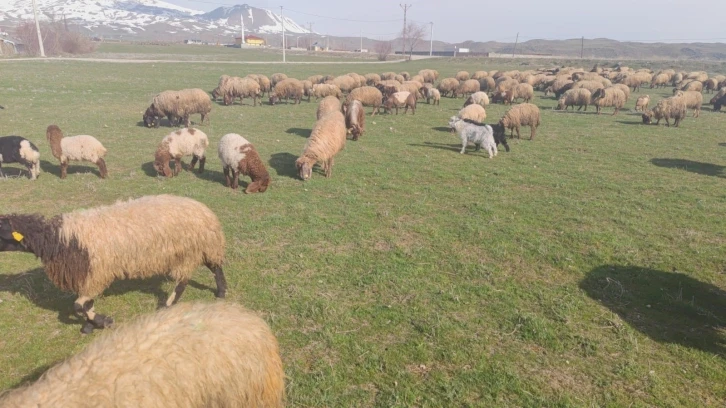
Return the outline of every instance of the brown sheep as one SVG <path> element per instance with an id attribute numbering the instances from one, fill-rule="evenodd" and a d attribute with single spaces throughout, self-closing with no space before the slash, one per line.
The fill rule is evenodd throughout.
<path id="1" fill-rule="evenodd" d="M 326 177 L 332 176 L 332 169 L 334 162 L 334 156 L 343 149 L 345 145 L 347 132 L 345 122 L 345 118 L 340 111 L 329 113 L 316 122 L 308 139 L 301 155 L 296 161 L 296 168 L 301 179 L 305 181 L 311 178 L 313 167 L 317 162 L 321 162 Z"/>
<path id="2" fill-rule="evenodd" d="M 218 147 L 218 155 L 222 163 L 227 187 L 234 189 L 238 188 L 240 174 L 250 176 L 251 182 L 245 190 L 245 193 L 261 193 L 265 192 L 269 185 L 271 180 L 268 172 L 258 153 L 252 144 L 239 134 L 234 133 L 230 133 L 223 136 L 220 141 Z"/>
<path id="3" fill-rule="evenodd" d="M 530 139 L 531 140 L 535 137 L 537 128 L 540 124 L 540 112 L 538 106 L 528 103 L 523 103 L 514 106 L 507 111 L 504 116 L 500 119 L 499 124 L 504 129 L 510 129 L 513 135 L 514 130 L 516 130 L 517 138 L 520 138 L 520 126 L 530 126 L 531 130 Z"/>
<path id="4" fill-rule="evenodd" d="M 357 141 L 363 134 L 365 130 L 365 114 L 362 103 L 357 100 L 353 100 L 346 106 L 345 113 L 346 128 L 352 135 L 352 140 Z"/>
<path id="5" fill-rule="evenodd" d="M 351 100 L 359 100 L 365 106 L 374 108 L 371 115 L 375 115 L 376 113 L 380 113 L 380 108 L 383 102 L 383 95 L 381 91 L 375 87 L 369 86 L 363 86 L 365 87 L 356 88 L 347 95 L 345 105 L 349 104 Z"/>
<path id="6" fill-rule="evenodd" d="M 293 78 L 288 78 L 282 80 L 277 83 L 271 92 L 269 100 L 270 104 L 274 105 L 284 98 L 289 101 L 290 97 L 293 99 L 295 104 L 299 104 L 302 98 L 304 92 L 304 88 L 302 82 Z"/>
<path id="7" fill-rule="evenodd" d="M 397 92 L 388 97 L 384 105 L 385 110 L 390 113 L 393 108 L 397 109 L 396 110 L 396 115 L 398 115 L 399 108 L 405 108 L 405 115 L 410 107 L 415 116 L 416 100 L 415 94 L 405 91 L 400 91 L 402 92 Z"/>
<path id="8" fill-rule="evenodd" d="M 620 89 L 613 87 L 609 87 L 611 88 L 599 89 L 592 94 L 592 104 L 596 106 L 597 114 L 600 115 L 602 107 L 615 107 L 613 115 L 615 115 L 623 108 L 626 99 L 624 93 Z"/>

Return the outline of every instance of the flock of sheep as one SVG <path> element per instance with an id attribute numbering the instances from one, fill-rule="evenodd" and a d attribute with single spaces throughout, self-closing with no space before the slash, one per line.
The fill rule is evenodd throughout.
<path id="1" fill-rule="evenodd" d="M 557 96 L 557 109 L 596 107 L 598 115 L 603 108 L 613 108 L 615 115 L 641 86 L 675 86 L 673 96 L 659 100 L 651 111 L 649 95 L 639 96 L 634 106 L 645 122 L 674 119 L 676 127 L 691 108 L 697 118 L 703 101 L 701 91 L 717 92 L 710 101 L 718 111 L 726 101 L 726 76 L 708 77 L 707 73 L 618 69 L 594 68 L 590 72 L 572 67 L 526 71 L 459 72 L 455 77 L 438 80 L 438 71 L 425 69 L 413 76 L 406 72 L 361 75 L 353 73 L 335 77 L 315 75 L 301 81 L 281 74 L 240 77 L 222 76 L 211 95 L 199 88 L 160 92 L 142 116 L 145 125 L 158 127 L 165 116 L 171 126 L 185 125 L 164 137 L 155 151 L 154 167 L 160 176 L 172 177 L 180 172 L 182 157 L 191 156 L 190 171 L 199 163 L 199 172 L 204 170 L 209 139 L 203 131 L 189 127 L 191 115 L 200 114 L 202 124 L 208 120 L 214 98 L 222 97 L 225 106 L 249 98 L 255 106 L 266 93 L 270 104 L 316 98 L 318 102 L 315 124 L 295 165 L 302 181 L 311 178 L 314 166 L 319 162 L 326 177 L 331 177 L 335 157 L 349 138 L 356 141 L 365 134 L 365 107 L 372 108 L 371 115 L 402 109 L 415 115 L 417 101 L 425 99 L 431 104 L 438 104 L 442 96 L 467 97 L 458 115 L 449 118 L 449 127 L 460 135 L 463 155 L 469 142 L 494 157 L 500 144 L 508 151 L 506 129 L 520 136 L 520 127 L 530 127 L 530 140 L 541 123 L 539 108 L 532 103 L 535 89 Z M 222 303 L 177 305 L 139 320 L 98 339 L 81 352 L 47 371 L 35 384 L 0 395 L 0 406 L 149 406 L 153 405 L 278 407 L 284 404 L 284 374 L 276 340 L 265 321 L 234 304 Z M 218 298 L 225 298 L 227 285 L 224 273 L 225 239 L 220 222 L 207 206 L 191 199 L 161 194 L 46 218 L 36 214 L 0 215 L 0 251 L 21 251 L 35 254 L 43 263 L 49 279 L 61 289 L 75 293 L 74 311 L 83 319 L 82 333 L 112 326 L 113 318 L 94 311 L 94 301 L 114 280 L 167 275 L 177 284 L 165 305 L 171 306 L 178 302 L 193 272 L 203 264 L 215 277 Z M 251 177 L 246 193 L 265 192 L 271 180 L 264 162 L 250 141 L 232 132 L 221 137 L 217 148 L 228 187 L 237 188 L 240 174 Z M 60 162 L 61 178 L 65 178 L 69 161 L 87 161 L 97 164 L 102 178 L 107 178 L 104 146 L 91 135 L 65 137 L 57 125 L 49 125 L 46 134 L 52 153 Z M 39 151 L 31 141 L 18 136 L 0 137 L 0 164 L 17 162 L 27 167 L 32 180 L 39 175 Z M 485 125 L 487 105 L 499 102 L 512 105 L 497 123 Z"/>

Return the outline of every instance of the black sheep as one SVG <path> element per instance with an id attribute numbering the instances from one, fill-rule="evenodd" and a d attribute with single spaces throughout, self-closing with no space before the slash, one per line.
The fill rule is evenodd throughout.
<path id="1" fill-rule="evenodd" d="M 5 136 L 0 138 L 0 176 L 2 176 L 2 171 L 1 167 L 3 163 L 19 163 L 23 165 L 28 169 L 30 178 L 32 180 L 36 179 L 40 171 L 39 162 L 40 155 L 37 147 L 31 141 L 19 136 Z"/>

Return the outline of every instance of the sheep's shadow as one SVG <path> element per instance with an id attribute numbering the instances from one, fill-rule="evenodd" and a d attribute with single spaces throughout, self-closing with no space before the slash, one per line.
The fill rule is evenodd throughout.
<path id="1" fill-rule="evenodd" d="M 172 128 L 179 127 L 179 124 L 175 125 L 174 125 L 166 118 L 162 118 L 159 123 L 159 127 L 167 127 Z M 149 129 L 153 129 L 156 127 L 149 127 L 142 121 L 137 122 L 137 126 L 140 127 Z"/>
<path id="2" fill-rule="evenodd" d="M 220 180 L 224 181 L 224 177 L 222 173 L 214 170 L 210 170 L 208 166 L 205 166 L 205 170 L 201 174 L 198 173 L 199 165 L 197 164 L 192 172 L 194 176 L 207 180 L 216 181 Z M 143 163 L 141 169 L 148 177 L 164 177 L 159 175 L 154 166 L 154 161 Z M 182 168 L 179 173 L 179 176 L 189 171 L 190 163 L 182 161 Z M 174 170 L 176 163 L 172 160 L 170 164 L 171 169 Z"/>
<path id="3" fill-rule="evenodd" d="M 579 285 L 588 295 L 618 315 L 632 327 L 659 343 L 673 343 L 723 356 L 726 351 L 726 339 L 721 332 L 726 321 L 726 292 L 716 286 L 702 282 L 682 273 L 661 271 L 633 266 L 617 265 L 603 265 L 590 271 Z"/>
<path id="4" fill-rule="evenodd" d="M 42 374 L 43 374 L 49 369 L 56 364 L 47 364 L 33 370 L 33 371 L 25 375 L 12 386 L 9 388 L 14 389 L 23 386 L 27 385 L 34 382 L 39 379 Z"/>
<path id="5" fill-rule="evenodd" d="M 449 133 L 451 132 L 451 128 L 447 127 L 440 126 L 438 127 L 433 127 L 430 129 L 441 132 L 445 132 Z"/>
<path id="6" fill-rule="evenodd" d="M 280 153 L 276 153 L 272 154 L 269 163 L 270 167 L 274 169 L 278 176 L 284 176 L 289 177 L 294 179 L 298 179 L 298 172 L 295 163 L 297 159 L 295 155 L 285 152 Z"/>
<path id="7" fill-rule="evenodd" d="M 719 143 L 718 145 L 724 147 L 726 147 L 726 142 L 721 142 L 723 143 Z"/>
<path id="8" fill-rule="evenodd" d="M 30 174 L 27 168 L 8 167 L 7 166 L 0 168 L 0 180 L 14 178 L 29 178 Z"/>
<path id="9" fill-rule="evenodd" d="M 91 173 L 95 175 L 100 178 L 100 172 L 95 164 L 88 162 L 89 166 L 79 165 L 69 165 L 67 171 L 67 175 L 70 176 L 73 174 L 86 173 Z M 56 164 L 45 160 L 40 160 L 40 167 L 42 172 L 45 173 L 52 174 L 60 178 L 60 164 Z"/>
<path id="10" fill-rule="evenodd" d="M 722 178 L 726 178 L 726 174 L 723 173 L 726 166 L 724 166 L 708 163 L 699 162 L 683 159 L 654 158 L 649 161 L 655 165 L 660 167 L 680 169 L 699 174 L 710 176 L 714 176 Z"/>
<path id="11" fill-rule="evenodd" d="M 444 150 L 451 151 L 460 152 L 461 148 L 461 144 L 445 144 L 441 143 L 423 142 L 425 143 L 413 144 L 408 144 L 409 146 L 418 147 L 424 147 Z"/>
<path id="12" fill-rule="evenodd" d="M 312 131 L 312 129 L 298 128 L 290 128 L 285 132 L 288 134 L 294 134 L 308 139 Z"/>
<path id="13" fill-rule="evenodd" d="M 647 125 L 642 122 L 642 120 L 640 121 L 631 121 L 617 120 L 616 123 L 619 123 L 625 125 Z"/>
<path id="14" fill-rule="evenodd" d="M 193 174 L 198 178 L 209 181 L 221 183 L 224 186 L 226 186 L 226 179 L 224 176 L 223 172 L 215 170 L 209 169 L 209 167 L 205 165 L 205 169 L 202 173 L 198 173 L 198 166 L 194 170 Z M 242 180 L 240 180 L 240 185 L 242 185 Z M 239 175 L 243 178 L 244 176 Z"/>

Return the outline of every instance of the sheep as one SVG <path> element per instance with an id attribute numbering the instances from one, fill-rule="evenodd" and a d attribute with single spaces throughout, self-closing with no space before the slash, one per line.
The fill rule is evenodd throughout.
<path id="1" fill-rule="evenodd" d="M 437 88 L 440 92 L 442 96 L 446 96 L 451 94 L 451 97 L 455 97 L 455 92 L 459 85 L 459 81 L 455 78 L 443 78 Z"/>
<path id="2" fill-rule="evenodd" d="M 512 104 L 514 95 L 513 92 L 509 91 L 503 91 L 497 90 L 499 91 L 495 91 L 492 95 L 491 102 L 494 103 Z"/>
<path id="3" fill-rule="evenodd" d="M 680 86 L 673 89 L 673 94 L 676 94 L 679 90 L 682 91 L 695 91 L 702 92 L 703 88 L 703 83 L 698 81 L 693 80 L 685 83 Z"/>
<path id="4" fill-rule="evenodd" d="M 498 91 L 508 91 L 512 90 L 515 86 L 519 85 L 519 82 L 515 79 L 508 78 L 510 79 L 505 79 L 500 81 L 496 83 L 495 90 Z M 505 77 L 499 77 L 502 78 L 507 78 Z"/>
<path id="5" fill-rule="evenodd" d="M 438 71 L 430 69 L 423 69 L 417 73 L 423 77 L 425 82 L 434 84 L 433 83 L 438 79 L 439 74 Z"/>
<path id="6" fill-rule="evenodd" d="M 394 72 L 392 72 L 388 71 L 390 72 L 385 72 L 380 75 L 381 80 L 393 80 L 397 74 Z"/>
<path id="7" fill-rule="evenodd" d="M 396 82 L 402 83 L 406 80 L 402 75 L 396 74 L 393 78 L 393 80 L 398 81 Z"/>
<path id="8" fill-rule="evenodd" d="M 455 130 L 458 134 L 462 143 L 462 148 L 459 154 L 464 154 L 469 141 L 475 144 L 475 151 L 479 151 L 483 145 L 488 154 L 490 159 L 497 155 L 497 144 L 494 139 L 492 127 L 485 124 L 468 120 L 462 119 L 456 116 L 452 116 L 449 121 L 449 127 Z"/>
<path id="9" fill-rule="evenodd" d="M 671 81 L 671 85 L 674 86 L 679 83 L 683 81 L 684 77 L 684 74 L 679 72 L 673 75 Z"/>
<path id="10" fill-rule="evenodd" d="M 613 84 L 612 87 L 615 88 L 619 89 L 624 93 L 625 97 L 625 104 L 628 100 L 630 95 L 630 89 L 627 85 L 621 84 Z"/>
<path id="11" fill-rule="evenodd" d="M 93 312 L 94 298 L 101 294 L 116 279 L 146 278 L 156 275 L 168 275 L 176 281 L 176 288 L 166 301 L 167 307 L 178 301 L 195 269 L 203 263 L 214 273 L 217 285 L 217 297 L 225 297 L 226 281 L 221 267 L 224 259 L 224 237 L 220 223 L 214 213 L 201 203 L 188 198 L 167 195 L 149 196 L 105 206 L 62 214 L 48 219 L 38 214 L 12 214 L 0 216 L 0 252 L 7 251 L 31 252 L 41 259 L 50 280 L 62 290 L 73 292 L 79 296 L 74 303 L 74 311 L 86 320 L 81 332 L 90 333 L 95 328 L 109 327 L 113 322 L 112 318 Z"/>
<path id="12" fill-rule="evenodd" d="M 270 91 L 272 87 L 271 82 L 271 81 L 267 76 L 260 74 L 256 74 L 255 77 L 256 80 L 260 86 L 261 95 L 269 94 Z"/>
<path id="13" fill-rule="evenodd" d="M 588 90 L 592 95 L 596 90 L 601 89 L 606 87 L 599 81 L 581 80 L 582 81 L 575 82 L 570 89 L 578 89 L 583 88 Z"/>
<path id="14" fill-rule="evenodd" d="M 373 73 L 369 73 L 364 76 L 366 80 L 366 85 L 370 86 L 374 86 L 378 84 L 381 80 L 381 79 L 380 75 Z"/>
<path id="15" fill-rule="evenodd" d="M 463 106 L 467 106 L 473 104 L 477 104 L 485 108 L 489 104 L 489 100 L 488 95 L 484 92 L 480 91 L 472 94 L 465 102 Z"/>
<path id="16" fill-rule="evenodd" d="M 411 77 L 409 81 L 415 81 L 421 83 L 421 84 L 425 83 L 425 81 L 424 77 L 418 74 L 416 74 Z"/>
<path id="17" fill-rule="evenodd" d="M 240 98 L 240 105 L 245 97 L 249 97 L 253 99 L 253 106 L 257 106 L 258 99 L 260 98 L 261 90 L 259 83 L 255 79 L 246 77 L 247 78 L 232 77 L 228 79 L 225 85 L 224 92 L 224 104 L 227 105 L 233 104 L 236 98 Z"/>
<path id="18" fill-rule="evenodd" d="M 650 101 L 650 99 L 649 95 L 643 95 L 645 96 L 641 96 L 636 100 L 635 111 L 647 112 L 646 111 L 648 110 L 648 106 Z"/>
<path id="19" fill-rule="evenodd" d="M 622 90 L 614 87 L 599 89 L 592 94 L 592 104 L 596 106 L 597 114 L 599 115 L 603 107 L 614 107 L 613 115 L 616 115 L 625 103 L 625 95 Z"/>
<path id="20" fill-rule="evenodd" d="M 520 98 L 525 102 L 530 102 L 534 96 L 534 92 L 533 88 L 530 84 L 524 83 L 515 85 L 511 90 L 512 96 L 513 101 Z"/>
<path id="21" fill-rule="evenodd" d="M 144 125 L 149 128 L 154 127 L 158 127 L 160 123 L 161 117 L 156 116 L 155 112 L 156 113 L 152 107 L 148 107 L 144 113 L 143 118 Z M 170 118 L 170 125 L 174 126 L 173 125 Z"/>
<path id="22" fill-rule="evenodd" d="M 545 97 L 552 91 L 555 95 L 558 99 L 562 94 L 568 90 L 574 85 L 573 81 L 565 79 L 556 79 L 550 86 L 545 89 Z"/>
<path id="23" fill-rule="evenodd" d="M 726 95 L 726 87 L 722 87 L 718 92 L 709 102 L 711 104 L 712 104 L 716 103 L 716 101 Z"/>
<path id="24" fill-rule="evenodd" d="M 219 96 L 223 96 L 224 94 L 224 90 L 226 82 L 231 78 L 229 75 L 221 75 L 218 84 L 217 88 L 211 91 L 212 96 L 213 100 L 215 100 L 216 101 Z"/>
<path id="25" fill-rule="evenodd" d="M 365 114 L 362 103 L 357 100 L 353 100 L 346 106 L 345 114 L 346 129 L 352 134 L 352 140 L 357 141 L 363 134 L 365 130 Z"/>
<path id="26" fill-rule="evenodd" d="M 514 106 L 508 110 L 498 123 L 504 129 L 510 129 L 513 133 L 515 129 L 517 133 L 517 138 L 520 138 L 520 126 L 528 126 L 531 128 L 530 141 L 535 137 L 537 128 L 540 124 L 540 112 L 538 106 L 528 103 L 523 103 Z"/>
<path id="27" fill-rule="evenodd" d="M 720 97 L 712 99 L 711 102 L 713 105 L 713 111 L 720 111 L 722 106 L 726 104 L 726 95 L 721 95 Z"/>
<path id="28" fill-rule="evenodd" d="M 107 150 L 97 139 L 89 135 L 81 135 L 68 137 L 64 137 L 60 128 L 55 125 L 48 125 L 46 132 L 46 137 L 51 149 L 52 155 L 60 161 L 61 179 L 66 179 L 68 166 L 70 161 L 87 161 L 95 164 L 99 167 L 100 178 L 104 179 L 108 177 L 108 171 L 104 160 Z"/>
<path id="29" fill-rule="evenodd" d="M 306 80 L 301 81 L 301 82 L 303 86 L 303 96 L 305 96 L 308 98 L 308 102 L 310 102 L 312 94 L 313 83 L 311 81 L 307 80 Z"/>
<path id="30" fill-rule="evenodd" d="M 470 76 L 470 74 L 466 71 L 459 71 L 455 76 L 455 77 L 459 82 L 463 82 L 469 80 Z"/>
<path id="31" fill-rule="evenodd" d="M 578 88 L 569 90 L 562 95 L 558 101 L 558 105 L 556 109 L 563 110 L 561 109 L 567 110 L 568 107 L 572 106 L 574 112 L 574 107 L 578 105 L 578 111 L 580 111 L 584 105 L 584 111 L 587 111 L 587 107 L 591 102 L 591 93 L 588 89 L 584 88 Z"/>
<path id="32" fill-rule="evenodd" d="M 280 408 L 284 407 L 284 373 L 277 340 L 266 322 L 254 313 L 232 303 L 218 302 L 207 304 L 196 302 L 177 305 L 137 319 L 99 337 L 85 347 L 82 351 L 49 369 L 33 384 L 10 391 L 0 397 L 0 405 L 7 408 L 32 407 L 225 407 Z"/>
<path id="33" fill-rule="evenodd" d="M 40 154 L 38 148 L 30 141 L 20 136 L 4 136 L 0 138 L 0 176 L 4 176 L 1 168 L 3 163 L 18 163 L 25 166 L 28 170 L 30 179 L 35 180 L 38 176 L 40 172 L 40 161 L 39 163 Z"/>
<path id="34" fill-rule="evenodd" d="M 323 76 L 318 74 L 319 75 L 312 75 L 307 78 L 307 80 L 311 82 L 313 84 L 320 84 L 322 80 Z"/>
<path id="35" fill-rule="evenodd" d="M 433 105 L 440 105 L 440 100 L 441 96 L 439 90 L 435 88 L 429 88 L 426 96 L 427 102 L 427 103 L 431 104 L 432 99 L 433 101 Z"/>
<path id="36" fill-rule="evenodd" d="M 651 89 L 656 88 L 661 88 L 667 86 L 671 78 L 671 76 L 665 73 L 657 73 L 659 74 L 655 75 L 651 81 L 650 86 Z"/>
<path id="37" fill-rule="evenodd" d="M 623 84 L 631 88 L 635 93 L 639 89 L 642 83 L 641 78 L 634 74 L 621 74 L 616 78 L 616 82 Z"/>
<path id="38" fill-rule="evenodd" d="M 340 111 L 342 108 L 340 100 L 334 96 L 327 96 L 319 102 L 316 114 L 316 121 L 326 114 L 331 112 Z"/>
<path id="39" fill-rule="evenodd" d="M 398 113 L 399 108 L 405 108 L 404 114 L 406 114 L 409 108 L 413 111 L 412 112 L 415 116 L 416 100 L 415 94 L 407 91 L 400 91 L 402 92 L 397 92 L 388 97 L 384 105 L 385 110 L 390 113 L 393 108 L 397 109 L 396 110 L 396 116 Z"/>
<path id="40" fill-rule="evenodd" d="M 335 78 L 332 81 L 326 82 L 335 85 L 344 93 L 348 93 L 359 86 L 357 86 L 358 82 L 357 79 L 347 75 L 343 75 Z"/>
<path id="41" fill-rule="evenodd" d="M 178 91 L 165 91 L 158 94 L 153 98 L 150 108 L 147 112 L 157 117 L 162 117 L 167 116 L 171 126 L 175 118 L 181 119 L 186 127 L 190 126 L 189 116 L 197 113 L 201 115 L 201 124 L 204 124 L 206 119 L 208 123 L 208 116 L 212 108 L 210 96 L 204 91 L 195 87 L 194 89 L 185 89 Z M 157 121 L 155 127 L 159 127 L 159 121 Z"/>
<path id="42" fill-rule="evenodd" d="M 336 97 L 337 98 L 341 98 L 343 95 L 340 89 L 336 85 L 328 84 L 314 84 L 312 88 L 312 95 L 315 96 L 316 100 L 330 96 Z"/>
<path id="43" fill-rule="evenodd" d="M 454 92 L 454 97 L 458 97 L 459 95 L 463 95 L 472 94 L 480 91 L 480 85 L 479 81 L 474 79 L 466 80 L 461 82 Z"/>
<path id="44" fill-rule="evenodd" d="M 271 81 L 271 87 L 273 88 L 280 82 L 286 79 L 288 79 L 288 75 L 281 73 L 275 73 L 270 76 Z"/>
<path id="45" fill-rule="evenodd" d="M 239 174 L 250 176 L 251 182 L 245 190 L 245 193 L 262 193 L 266 191 L 271 181 L 269 174 L 264 164 L 254 146 L 241 135 L 234 133 L 230 133 L 222 136 L 218 146 L 218 156 L 222 163 L 227 187 L 234 189 L 238 188 Z"/>
<path id="46" fill-rule="evenodd" d="M 300 178 L 305 181 L 311 178 L 313 167 L 317 162 L 321 162 L 326 178 L 332 176 L 332 169 L 334 162 L 334 156 L 345 147 L 347 130 L 344 115 L 340 112 L 331 112 L 316 122 L 300 156 L 296 161 L 296 166 Z"/>
<path id="47" fill-rule="evenodd" d="M 269 101 L 271 105 L 275 105 L 284 97 L 288 102 L 291 97 L 294 100 L 294 104 L 299 104 L 302 98 L 304 90 L 302 82 L 293 78 L 289 78 L 278 81 L 270 93 Z"/>
<path id="48" fill-rule="evenodd" d="M 462 108 L 458 113 L 458 117 L 462 119 L 467 119 L 482 123 L 483 123 L 486 118 L 486 110 L 481 106 L 477 104 L 473 104 Z"/>
<path id="49" fill-rule="evenodd" d="M 713 92 L 718 90 L 718 85 L 719 81 L 714 78 L 710 78 L 703 82 L 703 90 L 707 92 L 708 93 L 713 93 Z"/>
<path id="50" fill-rule="evenodd" d="M 162 139 L 155 153 L 154 167 L 159 175 L 163 175 L 168 178 L 178 175 L 182 167 L 181 158 L 184 156 L 192 155 L 192 159 L 189 170 L 192 171 L 198 160 L 200 164 L 199 173 L 203 172 L 206 160 L 205 151 L 209 144 L 207 135 L 201 131 L 193 128 L 185 128 L 170 133 Z M 175 168 L 173 172 L 168 164 L 173 158 L 175 162 Z"/>
<path id="51" fill-rule="evenodd" d="M 347 96 L 345 104 L 349 104 L 351 100 L 359 100 L 365 106 L 374 108 L 371 115 L 375 115 L 376 113 L 380 113 L 380 108 L 383 102 L 383 95 L 380 90 L 375 87 L 369 86 L 365 86 L 352 90 Z"/>
<path id="52" fill-rule="evenodd" d="M 657 120 L 656 125 L 658 125 L 661 119 L 665 119 L 666 122 L 666 126 L 670 127 L 669 119 L 674 118 L 674 127 L 678 127 L 682 119 L 686 117 L 687 110 L 685 100 L 683 97 L 670 97 L 660 100 L 652 111 L 648 111 L 642 114 L 643 123 L 650 124 L 653 117 Z"/>
<path id="53" fill-rule="evenodd" d="M 383 80 L 377 84 L 375 88 L 379 89 L 384 97 L 387 97 L 396 92 L 401 91 L 401 85 L 398 81 L 392 80 Z"/>
<path id="54" fill-rule="evenodd" d="M 485 71 L 476 71 L 471 75 L 471 79 L 474 79 L 479 80 L 488 76 L 489 76 L 487 72 Z"/>
<path id="55" fill-rule="evenodd" d="M 492 91 L 494 90 L 496 85 L 494 79 L 490 77 L 486 77 L 479 79 L 480 85 L 480 90 L 483 91 Z"/>
<path id="56" fill-rule="evenodd" d="M 411 76 L 409 72 L 405 71 L 403 71 L 399 73 L 406 81 L 410 80 Z"/>
<path id="57" fill-rule="evenodd" d="M 702 103 L 703 103 L 703 96 L 701 92 L 695 91 L 679 91 L 673 96 L 679 97 L 683 97 L 685 101 L 687 109 L 694 109 L 693 118 L 699 117 Z"/>
<path id="58" fill-rule="evenodd" d="M 708 74 L 704 71 L 694 71 L 689 73 L 688 73 L 685 78 L 686 79 L 691 79 L 699 82 L 703 82 L 707 80 L 708 78 Z"/>
<path id="59" fill-rule="evenodd" d="M 406 91 L 411 93 L 415 95 L 417 99 L 421 96 L 420 89 L 424 86 L 420 83 L 408 81 L 403 83 L 400 87 L 400 91 Z"/>

